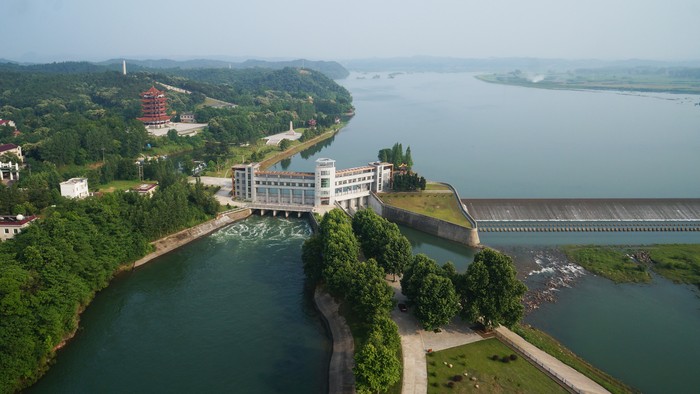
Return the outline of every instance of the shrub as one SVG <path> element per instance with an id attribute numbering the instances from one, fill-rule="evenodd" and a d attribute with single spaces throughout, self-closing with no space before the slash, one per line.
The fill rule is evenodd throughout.
<path id="1" fill-rule="evenodd" d="M 510 360 L 514 361 L 518 359 L 516 358 L 518 358 L 516 354 L 511 354 L 510 356 Z"/>
<path id="2" fill-rule="evenodd" d="M 447 384 L 447 387 L 452 388 L 454 387 L 455 383 L 453 381 L 449 381 Z"/>
<path id="3" fill-rule="evenodd" d="M 456 382 L 460 382 L 462 381 L 464 377 L 461 375 L 456 375 L 452 377 L 452 381 Z"/>
<path id="4" fill-rule="evenodd" d="M 490 359 L 495 361 L 499 359 L 499 356 L 497 355 L 493 355 L 490 357 L 492 358 Z"/>
<path id="5" fill-rule="evenodd" d="M 510 360 L 511 359 L 507 356 L 503 356 L 501 359 L 502 362 L 504 363 L 508 363 Z"/>

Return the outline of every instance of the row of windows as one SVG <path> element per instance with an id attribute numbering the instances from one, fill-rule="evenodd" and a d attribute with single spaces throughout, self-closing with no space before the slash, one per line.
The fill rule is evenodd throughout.
<path id="1" fill-rule="evenodd" d="M 13 228 L 13 234 L 17 234 L 19 233 L 19 229 L 15 228 L 14 230 Z M 7 228 L 5 228 L 4 231 L 5 234 L 9 234 L 9 229 Z"/>
<path id="2" fill-rule="evenodd" d="M 311 188 L 315 187 L 315 183 L 288 182 L 266 181 L 256 181 L 256 185 L 264 185 L 277 186 L 300 187 L 304 187 Z"/>
<path id="3" fill-rule="evenodd" d="M 340 181 L 336 181 L 336 186 L 342 185 L 350 183 L 352 184 L 353 183 L 361 182 L 369 180 L 371 181 L 374 178 L 370 176 L 371 177 L 364 177 L 352 179 L 348 179 Z"/>
<path id="4" fill-rule="evenodd" d="M 313 196 L 315 191 L 311 190 L 289 189 L 270 188 L 260 187 L 256 187 L 256 194 L 270 194 L 275 195 L 279 193 L 285 195 L 289 195 L 290 193 L 297 196 L 301 196 L 302 194 L 306 196 Z"/>

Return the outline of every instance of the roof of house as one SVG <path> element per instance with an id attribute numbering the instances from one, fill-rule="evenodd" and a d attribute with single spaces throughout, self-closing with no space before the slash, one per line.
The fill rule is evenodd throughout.
<path id="1" fill-rule="evenodd" d="M 134 190 L 138 192 L 147 192 L 151 190 L 156 188 L 158 185 L 159 184 L 151 183 L 143 183 L 145 184 L 141 184 L 133 189 Z"/>
<path id="2" fill-rule="evenodd" d="M 76 184 L 84 182 L 88 181 L 87 180 L 87 178 L 72 178 L 66 181 L 60 183 L 63 184 L 67 184 L 65 185 L 72 184 Z"/>
<path id="3" fill-rule="evenodd" d="M 10 143 L 6 144 L 4 144 L 0 145 L 0 152 L 2 152 L 18 148 L 18 145 Z"/>
<path id="4" fill-rule="evenodd" d="M 18 215 L 2 215 L 0 218 L 0 225 L 7 226 L 21 226 L 36 219 L 37 217 L 33 215 L 28 216 Z"/>

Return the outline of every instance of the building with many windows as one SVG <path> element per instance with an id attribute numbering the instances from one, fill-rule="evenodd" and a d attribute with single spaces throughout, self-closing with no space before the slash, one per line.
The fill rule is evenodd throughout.
<path id="1" fill-rule="evenodd" d="M 315 172 L 295 172 L 259 171 L 259 163 L 244 164 L 233 166 L 232 170 L 233 198 L 263 206 L 293 207 L 293 206 L 309 208 L 338 205 L 347 208 L 354 209 L 367 206 L 370 192 L 381 192 L 389 188 L 391 184 L 393 165 L 389 163 L 379 162 L 370 163 L 366 166 L 340 170 L 336 169 L 334 159 L 322 158 L 316 161 Z"/>

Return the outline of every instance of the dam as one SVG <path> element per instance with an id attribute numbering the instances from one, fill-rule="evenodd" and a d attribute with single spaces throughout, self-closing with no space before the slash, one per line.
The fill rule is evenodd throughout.
<path id="1" fill-rule="evenodd" d="M 540 232 L 563 231 L 700 231 L 700 199 L 692 198 L 666 198 L 662 199 L 461 199 L 463 205 L 476 221 L 480 232 Z"/>

